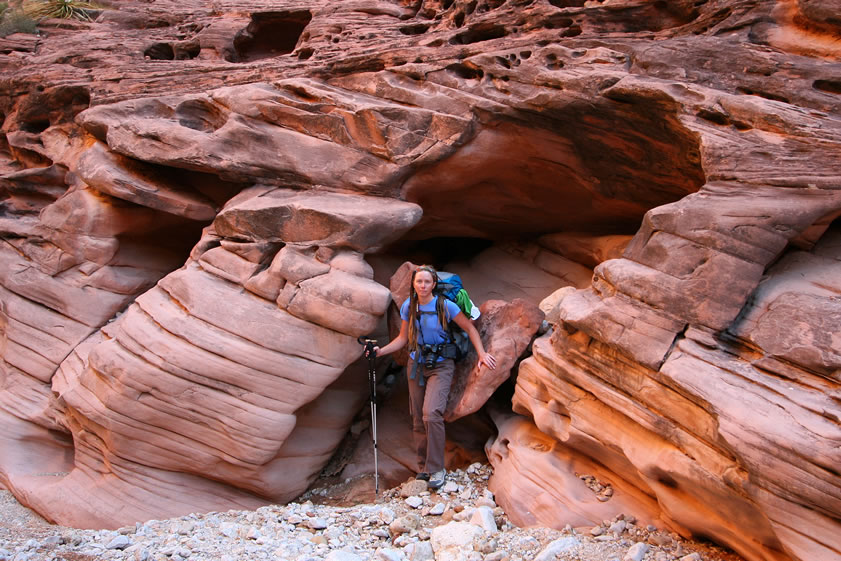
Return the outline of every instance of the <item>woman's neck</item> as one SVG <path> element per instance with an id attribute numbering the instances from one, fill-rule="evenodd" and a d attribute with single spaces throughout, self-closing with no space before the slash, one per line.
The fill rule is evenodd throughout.
<path id="1" fill-rule="evenodd" d="M 418 296 L 418 301 L 420 305 L 425 305 L 429 303 L 434 299 L 434 295 L 433 294 L 429 294 L 425 299 L 419 295 Z"/>

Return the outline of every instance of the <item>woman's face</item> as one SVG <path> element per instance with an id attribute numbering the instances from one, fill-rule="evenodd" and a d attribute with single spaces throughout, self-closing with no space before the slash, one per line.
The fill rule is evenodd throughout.
<path id="1" fill-rule="evenodd" d="M 421 270 L 416 272 L 413 284 L 414 289 L 420 299 L 425 300 L 431 294 L 435 284 L 432 274 L 429 271 Z"/>

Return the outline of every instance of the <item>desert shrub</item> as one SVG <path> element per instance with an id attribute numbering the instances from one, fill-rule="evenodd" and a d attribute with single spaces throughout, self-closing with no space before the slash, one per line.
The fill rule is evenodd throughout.
<path id="1" fill-rule="evenodd" d="M 51 18 L 72 19 L 91 21 L 89 11 L 96 8 L 92 3 L 81 0 L 30 0 L 24 3 L 24 11 L 31 17 L 37 19 Z"/>

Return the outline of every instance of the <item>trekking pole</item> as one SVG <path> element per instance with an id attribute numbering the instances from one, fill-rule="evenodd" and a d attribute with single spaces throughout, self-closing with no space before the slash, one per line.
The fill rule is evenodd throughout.
<path id="1" fill-rule="evenodd" d="M 375 364 L 376 354 L 374 350 L 376 340 L 359 337 L 357 341 L 365 347 L 365 353 L 368 359 L 368 372 L 370 395 L 371 419 L 371 424 L 373 444 L 374 460 L 375 495 L 378 499 L 378 457 L 377 434 L 376 395 L 376 379 Z"/>

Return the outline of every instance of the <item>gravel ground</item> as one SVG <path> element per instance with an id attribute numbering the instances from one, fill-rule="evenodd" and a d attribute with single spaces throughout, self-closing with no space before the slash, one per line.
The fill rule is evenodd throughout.
<path id="1" fill-rule="evenodd" d="M 252 511 L 198 514 L 162 521 L 149 521 L 114 531 L 79 530 L 52 525 L 18 503 L 8 491 L 0 491 L 0 561 L 72 561 L 105 560 L 132 561 L 250 561 L 254 560 L 325 561 L 532 561 L 742 561 L 739 556 L 712 545 L 684 540 L 676 535 L 640 525 L 624 515 L 595 527 L 558 530 L 542 528 L 517 528 L 510 523 L 486 487 L 491 467 L 477 463 L 464 470 L 450 472 L 447 485 L 439 491 L 428 491 L 423 482 L 409 481 L 399 488 L 384 491 L 377 502 L 347 506 L 331 504 L 335 489 L 328 487 L 315 488 L 297 502 L 282 506 L 268 506 Z"/>

